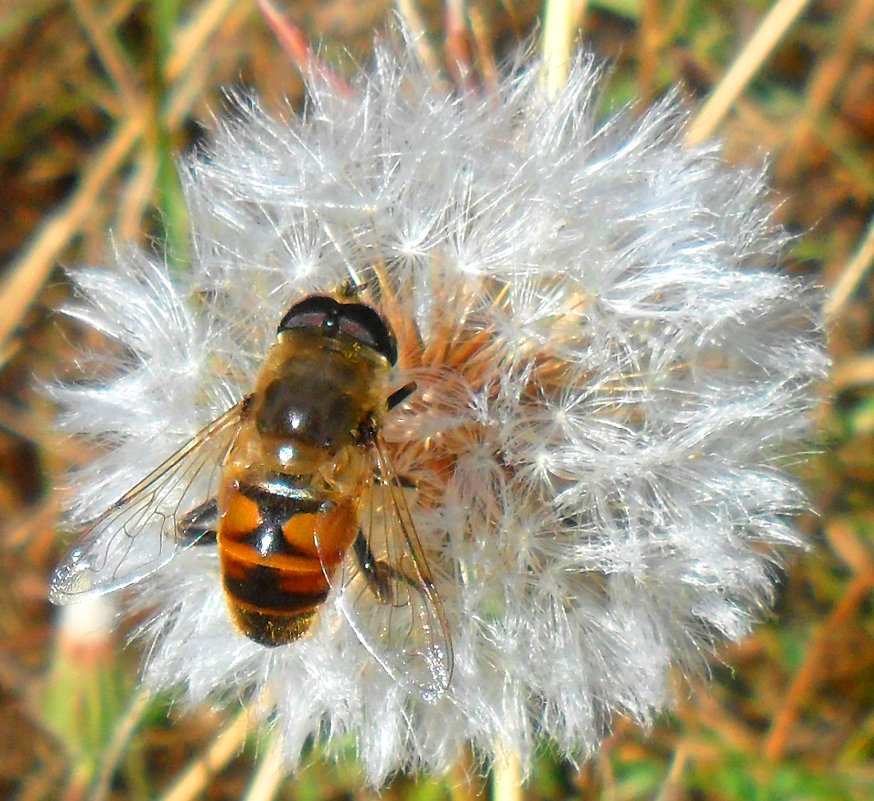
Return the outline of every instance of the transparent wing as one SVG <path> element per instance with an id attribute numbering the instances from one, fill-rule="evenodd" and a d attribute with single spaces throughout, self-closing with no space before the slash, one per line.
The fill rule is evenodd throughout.
<path id="1" fill-rule="evenodd" d="M 79 539 L 56 570 L 50 585 L 50 600 L 58 605 L 75 602 L 92 595 L 102 595 L 132 584 L 168 563 L 178 552 L 193 544 L 211 529 L 208 518 L 215 516 L 215 497 L 219 487 L 223 463 L 236 438 L 248 404 L 245 398 L 203 429 L 98 517 L 80 529 Z"/>
<path id="2" fill-rule="evenodd" d="M 383 442 L 378 438 L 371 451 L 374 462 L 370 485 L 363 497 L 362 532 L 344 567 L 343 589 L 340 604 L 344 614 L 360 640 L 392 678 L 414 689 L 428 700 L 437 699 L 448 687 L 453 667 L 453 651 L 445 613 L 406 501 L 402 481 L 393 467 Z"/>

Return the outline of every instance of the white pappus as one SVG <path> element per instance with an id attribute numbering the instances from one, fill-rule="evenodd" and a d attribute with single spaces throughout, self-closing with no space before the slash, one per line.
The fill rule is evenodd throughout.
<path id="1" fill-rule="evenodd" d="M 816 293 L 777 269 L 786 237 L 771 219 L 762 174 L 722 165 L 716 146 L 684 147 L 684 114 L 671 99 L 634 118 L 630 113 L 595 121 L 602 76 L 590 58 L 579 56 L 565 87 L 551 100 L 543 95 L 535 63 L 517 67 L 492 94 L 457 96 L 436 90 L 415 57 L 384 47 L 347 98 L 315 82 L 304 114 L 277 121 L 252 102 L 223 124 L 211 148 L 186 163 L 183 178 L 192 217 L 193 268 L 181 276 L 137 250 L 121 251 L 112 270 L 77 270 L 72 314 L 119 343 L 114 355 L 87 355 L 104 383 L 54 386 L 64 429 L 107 444 L 105 454 L 73 476 L 72 527 L 94 518 L 196 432 L 248 393 L 281 317 L 292 302 L 351 283 L 391 321 L 401 350 L 396 385 L 415 379 L 418 391 L 387 417 L 384 432 L 405 491 L 446 615 L 454 649 L 454 670 L 448 689 L 436 699 L 423 698 L 384 671 L 348 625 L 336 597 L 329 600 L 311 634 L 293 645 L 266 649 L 238 634 L 227 617 L 214 546 L 188 548 L 128 590 L 134 605 L 153 610 L 144 632 L 152 637 L 143 680 L 155 689 L 178 687 L 191 702 L 234 693 L 269 694 L 288 767 L 293 769 L 309 737 L 352 735 L 369 779 L 378 784 L 398 768 L 445 769 L 467 742 L 486 758 L 509 748 L 528 766 L 538 737 L 547 736 L 571 757 L 595 750 L 616 713 L 646 723 L 668 700 L 668 668 L 693 669 L 719 638 L 740 638 L 770 600 L 779 548 L 800 543 L 790 516 L 806 507 L 796 480 L 781 470 L 809 429 L 815 389 L 827 366 Z"/>

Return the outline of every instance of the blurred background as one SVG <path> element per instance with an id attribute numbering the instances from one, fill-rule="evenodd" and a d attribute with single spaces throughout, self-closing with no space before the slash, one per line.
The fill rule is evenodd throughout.
<path id="1" fill-rule="evenodd" d="M 4 0 L 0 5 L 0 257 L 4 266 L 0 279 L 0 799 L 301 799 L 368 798 L 353 756 L 328 761 L 315 744 L 303 770 L 282 784 L 273 779 L 270 758 L 238 707 L 182 712 L 168 699 L 146 699 L 135 691 L 139 655 L 118 631 L 85 638 L 46 601 L 48 576 L 67 544 L 57 530 L 64 470 L 89 458 L 87 447 L 53 433 L 53 409 L 38 392 L 38 381 L 75 374 L 72 346 L 99 343 L 99 336 L 51 313 L 68 292 L 63 265 L 102 264 L 113 240 L 184 253 L 188 226 L 174 165 L 181 155 L 208 139 L 229 87 L 255 89 L 273 109 L 303 100 L 298 64 L 311 42 L 338 76 L 367 61 L 374 35 L 399 13 L 414 30 L 425 31 L 437 68 L 465 60 L 484 84 L 519 43 L 540 41 L 542 4 L 525 0 L 459 0 L 406 2 L 274 0 L 280 23 L 253 0 Z M 769 161 L 778 218 L 795 235 L 786 268 L 825 287 L 833 369 L 818 415 L 818 432 L 808 460 L 798 465 L 818 513 L 802 521 L 812 548 L 789 558 L 776 609 L 750 639 L 719 651 L 706 681 L 677 679 L 678 709 L 645 732 L 619 719 L 600 756 L 579 767 L 560 761 L 546 745 L 523 795 L 530 799 L 742 799 L 874 799 L 874 365 L 871 264 L 874 259 L 874 0 L 577 0 L 568 33 L 615 65 L 603 111 L 658 97 L 676 84 L 695 107 L 714 96 L 694 133 L 721 137 L 726 160 L 749 165 Z M 493 781 L 462 758 L 454 774 L 440 779 L 398 777 L 382 794 L 386 799 L 475 799 L 494 791 Z"/>

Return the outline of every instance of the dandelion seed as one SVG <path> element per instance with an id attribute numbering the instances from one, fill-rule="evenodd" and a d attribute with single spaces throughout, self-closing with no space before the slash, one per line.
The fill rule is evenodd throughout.
<path id="1" fill-rule="evenodd" d="M 73 478 L 79 490 L 69 516 L 75 526 L 94 518 L 202 427 L 249 393 L 280 319 L 293 302 L 353 284 L 394 330 L 400 352 L 392 387 L 416 382 L 416 392 L 386 416 L 382 430 L 443 605 L 454 649 L 454 671 L 446 691 L 426 697 L 385 669 L 367 646 L 367 617 L 352 625 L 343 605 L 367 594 L 335 588 L 308 635 L 291 645 L 266 649 L 239 633 L 228 618 L 214 546 L 188 547 L 134 586 L 133 604 L 153 611 L 141 634 L 151 640 L 143 680 L 154 689 L 179 688 L 192 703 L 236 693 L 270 697 L 287 767 L 293 770 L 308 737 L 352 735 L 369 779 L 378 784 L 398 768 L 446 769 L 467 742 L 488 758 L 505 749 L 529 767 L 537 737 L 548 736 L 570 757 L 596 750 L 610 719 L 621 713 L 645 723 L 668 701 L 668 671 L 675 664 L 692 671 L 718 637 L 742 637 L 771 597 L 779 548 L 800 543 L 790 516 L 806 507 L 802 491 L 779 467 L 808 430 L 815 385 L 826 369 L 817 298 L 801 282 L 775 271 L 786 237 L 769 218 L 762 175 L 721 165 L 714 146 L 683 147 L 684 114 L 668 99 L 637 120 L 621 115 L 598 125 L 593 112 L 601 75 L 589 59 L 578 57 L 565 87 L 546 100 L 533 65 L 515 70 L 488 98 L 443 96 L 412 57 L 383 49 L 350 98 L 313 84 L 309 112 L 291 123 L 274 120 L 255 104 L 221 129 L 208 157 L 192 159 L 183 175 L 192 212 L 195 264 L 190 276 L 174 277 L 138 252 L 122 252 L 113 272 L 77 271 L 78 301 L 71 313 L 121 343 L 125 354 L 101 366 L 119 376 L 101 387 L 55 386 L 67 430 L 107 442 L 112 449 Z M 132 542 L 130 559 L 162 559 Z"/>

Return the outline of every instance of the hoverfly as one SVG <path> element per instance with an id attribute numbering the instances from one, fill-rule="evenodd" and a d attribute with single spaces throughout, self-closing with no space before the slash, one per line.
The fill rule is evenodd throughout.
<path id="1" fill-rule="evenodd" d="M 126 587 L 166 565 L 176 554 L 198 542 L 216 540 L 229 617 L 239 632 L 263 646 L 286 646 L 305 635 L 334 588 L 344 593 L 357 581 L 357 603 L 339 605 L 361 641 L 393 677 L 416 684 L 432 696 L 446 689 L 452 671 L 452 649 L 445 616 L 397 476 L 380 433 L 384 416 L 416 390 L 412 383 L 391 392 L 391 373 L 398 357 L 396 340 L 388 323 L 369 305 L 314 294 L 291 306 L 279 324 L 276 343 L 268 350 L 253 392 L 220 416 L 80 531 L 80 539 L 57 570 L 51 584 L 51 601 L 63 604 Z M 365 615 L 354 612 L 366 590 L 372 598 Z"/>

